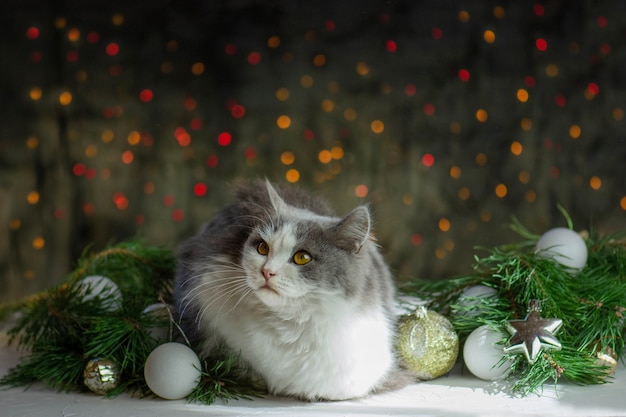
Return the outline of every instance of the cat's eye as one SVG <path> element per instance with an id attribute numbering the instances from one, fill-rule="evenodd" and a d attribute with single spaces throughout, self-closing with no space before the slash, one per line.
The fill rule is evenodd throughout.
<path id="1" fill-rule="evenodd" d="M 262 255 L 268 255 L 270 250 L 269 246 L 265 241 L 261 241 L 258 245 L 257 248 L 257 252 Z"/>
<path id="2" fill-rule="evenodd" d="M 312 260 L 312 256 L 307 252 L 303 250 L 299 250 L 301 251 L 298 251 L 294 254 L 293 259 L 294 263 L 298 265 L 304 265 L 308 263 Z"/>

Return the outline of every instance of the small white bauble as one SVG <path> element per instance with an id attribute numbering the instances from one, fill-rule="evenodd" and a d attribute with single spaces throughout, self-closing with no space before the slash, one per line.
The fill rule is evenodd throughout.
<path id="1" fill-rule="evenodd" d="M 486 324 L 475 329 L 468 337 L 465 343 L 463 351 L 463 356 L 465 364 L 472 374 L 480 379 L 493 381 L 505 377 L 510 371 L 511 362 L 507 361 L 499 365 L 501 359 L 505 356 L 502 345 L 496 344 L 504 338 L 500 333 L 492 329 Z"/>
<path id="2" fill-rule="evenodd" d="M 588 253 L 585 242 L 579 234 L 574 231 L 567 228 L 554 228 L 543 234 L 536 244 L 536 254 L 542 257 L 552 259 L 558 263 L 572 270 L 577 271 L 583 268 L 586 264 Z"/>
<path id="3" fill-rule="evenodd" d="M 114 311 L 120 308 L 122 301 L 122 294 L 117 284 L 107 277 L 98 275 L 91 276 L 88 276 L 79 281 L 78 286 L 83 301 L 88 301 L 97 297 L 106 299 L 103 303 L 103 305 L 107 311 Z"/>
<path id="4" fill-rule="evenodd" d="M 497 292 L 494 288 L 483 285 L 478 285 L 469 287 L 463 291 L 459 297 L 458 302 L 459 305 L 464 307 L 462 314 L 465 316 L 473 317 L 481 314 L 479 298 L 486 299 L 492 297 L 494 297 Z M 470 310 L 465 310 L 466 307 Z"/>
<path id="5" fill-rule="evenodd" d="M 195 352 L 185 345 L 175 342 L 169 342 L 159 346 L 151 352 L 146 361 L 144 369 L 144 375 L 146 383 L 152 392 L 162 398 L 171 400 L 183 398 L 187 396 L 195 389 L 199 382 L 201 375 L 201 364 L 199 359 Z"/>
<path id="6" fill-rule="evenodd" d="M 161 320 L 167 320 L 170 315 L 169 311 L 171 311 L 172 307 L 166 304 L 162 303 L 155 303 L 145 308 L 143 312 Z M 163 342 L 168 340 L 170 335 L 170 326 L 166 326 L 160 327 L 152 327 L 146 328 L 147 333 L 154 339 L 159 342 Z"/>

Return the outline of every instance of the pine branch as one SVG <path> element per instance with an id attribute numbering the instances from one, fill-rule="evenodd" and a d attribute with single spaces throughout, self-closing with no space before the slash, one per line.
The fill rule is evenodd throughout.
<path id="1" fill-rule="evenodd" d="M 3 317 L 20 312 L 9 331 L 10 340 L 31 351 L 19 364 L 0 380 L 0 386 L 27 386 L 39 381 L 51 387 L 63 390 L 84 390 L 83 371 L 89 359 L 102 358 L 115 362 L 120 368 L 119 386 L 106 393 L 109 398 L 126 391 L 143 396 L 151 394 L 143 375 L 145 361 L 158 343 L 149 334 L 148 329 L 171 326 L 169 318 L 144 312 L 148 305 L 171 300 L 175 260 L 172 253 L 164 249 L 145 246 L 140 242 L 133 241 L 120 244 L 91 255 L 85 253 L 78 262 L 77 268 L 63 284 L 38 295 L 2 307 Z M 218 399 L 250 398 L 264 394 L 263 387 L 240 377 L 239 360 L 230 354 L 204 360 L 201 383 L 190 396 L 188 400 L 209 404 Z M 113 280 L 121 290 L 122 302 L 118 309 L 110 309 L 113 302 L 118 304 L 114 293 L 92 294 L 91 289 L 81 285 L 81 279 L 91 275 L 101 275 Z"/>
<path id="2" fill-rule="evenodd" d="M 525 318 L 530 299 L 542 300 L 542 317 L 563 319 L 563 325 L 557 336 L 563 347 L 561 351 L 542 354 L 534 364 L 528 364 L 524 357 L 507 355 L 515 361 L 510 376 L 512 392 L 520 396 L 540 392 L 547 381 L 565 378 L 579 384 L 597 384 L 607 382 L 609 375 L 607 366 L 599 363 L 596 353 L 607 348 L 620 358 L 624 350 L 626 303 L 626 234 L 599 237 L 592 234 L 587 238 L 588 256 L 586 266 L 575 274 L 549 259 L 545 259 L 535 254 L 534 249 L 538 235 L 534 235 L 515 219 L 511 227 L 527 240 L 520 243 L 487 249 L 485 256 L 475 258 L 474 273 L 449 280 L 435 282 L 418 280 L 402 288 L 407 294 L 428 300 L 430 308 L 448 315 L 462 340 L 480 325 L 487 324 L 504 332 L 504 323 L 512 319 Z M 462 292 L 473 285 L 485 285 L 495 289 L 496 293 L 493 297 L 460 299 Z"/>
<path id="3" fill-rule="evenodd" d="M 224 356 L 216 357 L 203 361 L 203 369 L 200 383 L 187 398 L 189 402 L 197 402 L 209 405 L 214 403 L 217 399 L 221 399 L 225 401 L 236 399 L 251 399 L 251 397 L 260 397 L 266 394 L 266 390 L 262 384 L 242 377 L 240 374 L 240 362 L 238 358 L 230 353 Z"/>
<path id="4" fill-rule="evenodd" d="M 52 344 L 34 350 L 31 354 L 22 359 L 20 363 L 9 371 L 0 381 L 0 385 L 10 387 L 29 386 L 36 382 L 41 382 L 50 387 L 63 391 L 78 390 L 80 391 L 85 389 L 82 383 L 83 371 L 87 362 L 80 353 L 69 349 L 65 346 L 57 346 Z"/>

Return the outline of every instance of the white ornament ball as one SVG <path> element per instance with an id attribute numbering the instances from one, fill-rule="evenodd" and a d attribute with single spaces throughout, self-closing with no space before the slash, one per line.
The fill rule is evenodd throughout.
<path id="1" fill-rule="evenodd" d="M 586 264 L 588 253 L 585 242 L 581 236 L 574 231 L 567 228 L 554 228 L 543 234 L 536 245 L 536 253 L 542 257 L 552 259 L 558 263 L 572 270 L 577 271 L 583 268 Z"/>
<path id="2" fill-rule="evenodd" d="M 494 288 L 483 285 L 477 285 L 465 289 L 461 294 L 458 300 L 458 304 L 470 310 L 463 310 L 463 315 L 471 317 L 477 316 L 481 314 L 480 303 L 480 298 L 485 299 L 490 298 L 495 296 L 497 292 Z"/>
<path id="3" fill-rule="evenodd" d="M 463 351 L 463 356 L 465 364 L 472 374 L 480 379 L 492 381 L 500 379 L 504 377 L 509 373 L 512 362 L 507 361 L 499 365 L 501 359 L 505 356 L 502 345 L 496 344 L 504 338 L 500 333 L 492 329 L 488 325 L 484 325 L 477 328 L 470 334 L 466 340 Z"/>
<path id="4" fill-rule="evenodd" d="M 143 313 L 150 315 L 161 320 L 167 320 L 170 315 L 169 311 L 172 311 L 173 307 L 163 303 L 156 303 L 150 305 L 143 310 Z M 170 326 L 167 325 L 162 327 L 156 327 L 156 326 L 147 328 L 146 330 L 151 337 L 157 341 L 161 342 L 168 341 L 170 334 Z"/>
<path id="5" fill-rule="evenodd" d="M 88 276 L 79 281 L 78 286 L 83 301 L 88 301 L 97 297 L 106 298 L 103 305 L 107 311 L 116 311 L 121 307 L 122 299 L 122 294 L 116 283 L 107 277 L 99 275 L 94 275 L 92 276 Z"/>
<path id="6" fill-rule="evenodd" d="M 201 364 L 199 359 L 195 352 L 185 345 L 175 342 L 171 342 L 160 345 L 150 353 L 145 363 L 144 372 L 145 381 L 152 392 L 162 398 L 172 400 L 184 398 L 190 394 L 196 387 L 200 381 L 201 373 Z"/>

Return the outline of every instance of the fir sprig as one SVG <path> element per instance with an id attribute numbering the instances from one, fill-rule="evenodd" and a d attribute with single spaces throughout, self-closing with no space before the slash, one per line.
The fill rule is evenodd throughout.
<path id="1" fill-rule="evenodd" d="M 626 237 L 623 233 L 601 238 L 592 233 L 586 239 L 588 258 L 585 267 L 576 273 L 536 254 L 534 248 L 539 236 L 526 229 L 515 219 L 512 226 L 525 240 L 519 243 L 482 250 L 486 255 L 475 257 L 474 272 L 465 276 L 443 281 L 416 280 L 405 287 L 404 291 L 410 295 L 426 299 L 430 308 L 448 315 L 463 341 L 476 327 L 486 324 L 506 334 L 504 325 L 508 320 L 525 318 L 530 300 L 537 299 L 542 302 L 542 317 L 563 319 L 563 325 L 557 336 L 563 347 L 557 352 L 543 353 L 535 363 L 530 364 L 521 356 L 509 355 L 508 360 L 514 361 L 510 375 L 511 393 L 523 395 L 539 392 L 547 381 L 565 378 L 578 384 L 601 384 L 610 379 L 607 366 L 598 361 L 597 352 L 608 348 L 618 358 L 624 353 L 626 312 Z M 483 285 L 496 289 L 496 294 L 490 297 L 461 298 L 464 290 L 476 285 Z"/>
<path id="2" fill-rule="evenodd" d="M 28 351 L 19 364 L 0 380 L 0 387 L 28 386 L 36 382 L 41 382 L 53 388 L 66 391 L 72 390 L 85 391 L 82 372 L 90 359 L 103 358 L 114 362 L 120 369 L 120 384 L 106 395 L 112 397 L 125 391 L 143 396 L 150 393 L 143 375 L 144 365 L 148 356 L 158 343 L 150 334 L 150 329 L 175 325 L 170 319 L 145 312 L 146 307 L 157 302 L 171 302 L 175 259 L 171 250 L 146 245 L 138 241 L 127 241 L 93 254 L 86 253 L 78 260 L 76 268 L 63 283 L 37 295 L 0 307 L 0 321 L 10 317 L 9 341 Z M 189 400 L 211 403 L 218 398 L 230 399 L 259 393 L 253 385 L 248 385 L 237 377 L 236 361 L 226 357 L 207 359 L 201 383 Z M 118 301 L 115 292 L 92 293 L 92 287 L 81 284 L 83 279 L 95 275 L 110 278 L 119 287 L 122 297 Z"/>
<path id="3" fill-rule="evenodd" d="M 226 401 L 236 399 L 250 399 L 253 397 L 260 397 L 268 392 L 264 385 L 246 378 L 242 378 L 237 374 L 241 370 L 239 359 L 231 353 L 223 353 L 221 356 L 202 361 L 202 370 L 200 383 L 187 398 L 191 402 L 203 403 L 208 405 L 214 403 L 218 398 Z"/>

